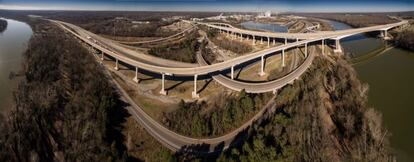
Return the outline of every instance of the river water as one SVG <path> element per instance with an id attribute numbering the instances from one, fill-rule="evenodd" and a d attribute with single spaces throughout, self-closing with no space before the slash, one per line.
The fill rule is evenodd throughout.
<path id="1" fill-rule="evenodd" d="M 414 160 L 414 131 L 414 118 L 410 115 L 414 115 L 414 101 L 412 100 L 414 96 L 414 52 L 405 50 L 398 48 L 393 48 L 384 51 L 380 49 L 385 47 L 385 43 L 380 39 L 370 37 L 360 34 L 355 36 L 344 38 L 341 43 L 345 53 L 350 54 L 354 57 L 364 56 L 368 54 L 373 55 L 371 51 L 375 51 L 373 57 L 353 65 L 358 74 L 359 79 L 369 84 L 369 105 L 375 108 L 381 112 L 383 116 L 383 123 L 392 135 L 391 138 L 391 144 L 396 151 L 397 155 L 397 160 L 403 162 L 408 162 Z M 353 28 L 346 24 L 334 21 L 330 21 L 333 26 L 337 30 Z"/>
<path id="2" fill-rule="evenodd" d="M 12 92 L 17 87 L 18 79 L 9 80 L 9 75 L 11 71 L 17 72 L 21 69 L 22 63 L 22 54 L 26 51 L 28 42 L 32 34 L 30 26 L 25 23 L 7 19 L 8 23 L 7 29 L 2 33 L 0 33 L 0 113 L 6 113 L 10 110 L 13 105 L 13 97 Z"/>
<path id="3" fill-rule="evenodd" d="M 391 135 L 391 144 L 397 155 L 397 160 L 403 162 L 409 162 L 414 161 L 414 130 L 414 117 L 410 116 L 414 114 L 414 52 L 409 51 L 398 48 L 388 48 L 387 43 L 378 38 L 370 37 L 363 34 L 358 34 L 341 40 L 341 44 L 345 53 L 358 61 L 353 65 L 358 74 L 359 79 L 364 83 L 368 83 L 370 88 L 368 96 L 368 104 L 381 112 L 383 117 L 383 122 L 388 131 Z M 266 24 L 249 21 L 241 24 L 244 28 L 253 29 L 258 29 L 277 32 L 287 32 L 286 27 L 275 24 Z M 335 21 L 329 21 L 336 30 L 349 29 L 353 27 L 343 23 Z M 355 59 L 361 57 L 365 59 Z"/>
<path id="4" fill-rule="evenodd" d="M 286 26 L 283 26 L 278 24 L 264 23 L 260 23 L 252 21 L 249 21 L 239 24 L 243 27 L 247 29 L 258 30 L 256 29 L 263 30 L 274 32 L 288 32 L 288 30 Z"/>

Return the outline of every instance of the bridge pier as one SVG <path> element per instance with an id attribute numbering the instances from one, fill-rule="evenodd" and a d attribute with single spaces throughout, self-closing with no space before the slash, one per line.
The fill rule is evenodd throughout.
<path id="1" fill-rule="evenodd" d="M 263 37 L 261 37 L 260 45 L 261 44 L 263 44 Z"/>
<path id="2" fill-rule="evenodd" d="M 273 45 L 276 45 L 276 38 L 273 38 Z"/>
<path id="3" fill-rule="evenodd" d="M 101 51 L 101 63 L 104 59 L 104 53 L 105 52 Z"/>
<path id="4" fill-rule="evenodd" d="M 234 66 L 231 66 L 231 78 L 233 81 L 234 77 Z"/>
<path id="5" fill-rule="evenodd" d="M 272 94 L 275 95 L 277 94 L 278 90 L 277 89 L 273 89 Z"/>
<path id="6" fill-rule="evenodd" d="M 342 53 L 342 51 L 340 43 L 340 39 L 336 39 L 335 42 L 335 47 L 334 52 L 337 53 Z"/>
<path id="7" fill-rule="evenodd" d="M 324 43 L 324 39 L 322 39 L 321 45 L 322 43 L 321 51 L 322 49 L 321 53 L 322 51 L 322 55 L 324 55 L 324 45 L 325 47 Z"/>
<path id="8" fill-rule="evenodd" d="M 163 73 L 161 73 L 162 77 L 161 83 L 162 85 L 160 92 L 161 95 L 167 95 L 167 92 L 165 90 L 165 84 L 164 86 L 165 78 L 165 74 Z"/>
<path id="9" fill-rule="evenodd" d="M 255 44 L 255 36 L 253 34 L 252 39 L 252 43 L 254 47 Z"/>
<path id="10" fill-rule="evenodd" d="M 261 69 L 259 73 L 259 76 L 264 76 L 265 75 L 264 68 L 264 56 L 261 56 Z"/>
<path id="11" fill-rule="evenodd" d="M 135 67 L 135 77 L 133 79 L 134 82 L 138 83 L 139 82 L 138 75 L 138 67 Z"/>
<path id="12" fill-rule="evenodd" d="M 116 64 L 114 68 L 117 72 L 119 69 L 118 63 L 118 59 L 116 57 Z"/>
<path id="13" fill-rule="evenodd" d="M 270 39 L 271 38 L 267 37 L 267 46 L 270 47 Z"/>
<path id="14" fill-rule="evenodd" d="M 194 91 L 192 93 L 192 98 L 195 99 L 199 98 L 199 94 L 197 94 L 197 76 L 199 75 L 195 75 L 194 78 Z"/>
<path id="15" fill-rule="evenodd" d="M 287 43 L 287 38 L 285 38 L 285 46 Z"/>
<path id="16" fill-rule="evenodd" d="M 282 67 L 285 67 L 285 49 L 283 49 L 282 52 Z"/>
<path id="17" fill-rule="evenodd" d="M 388 33 L 387 30 L 383 30 L 381 33 L 382 37 L 384 40 L 388 40 L 392 38 L 388 37 Z"/>
<path id="18" fill-rule="evenodd" d="M 305 43 L 305 50 L 304 55 L 305 53 L 305 59 L 308 55 L 307 46 L 307 43 Z"/>
<path id="19" fill-rule="evenodd" d="M 240 41 L 243 41 L 243 35 L 244 34 L 240 33 Z"/>

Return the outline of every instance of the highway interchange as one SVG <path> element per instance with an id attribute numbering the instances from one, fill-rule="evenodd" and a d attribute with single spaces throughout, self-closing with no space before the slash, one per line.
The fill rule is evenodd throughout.
<path id="1" fill-rule="evenodd" d="M 101 37 L 72 24 L 55 20 L 49 20 L 95 49 L 101 52 L 102 58 L 106 55 L 113 57 L 116 62 L 115 71 L 118 67 L 118 61 L 136 67 L 136 71 L 143 69 L 162 75 L 162 85 L 164 85 L 164 75 L 181 76 L 193 76 L 196 83 L 198 75 L 212 75 L 213 79 L 224 86 L 233 90 L 239 91 L 244 89 L 248 92 L 253 93 L 273 92 L 300 77 L 311 65 L 316 54 L 313 51 L 308 54 L 307 45 L 313 43 L 321 43 L 323 48 L 325 40 L 339 40 L 345 37 L 366 32 L 379 31 L 386 31 L 392 28 L 406 24 L 406 20 L 397 23 L 345 30 L 337 31 L 327 31 L 312 33 L 279 33 L 252 31 L 241 29 L 228 25 L 185 21 L 188 23 L 204 25 L 214 29 L 234 35 L 239 35 L 241 39 L 253 38 L 253 43 L 255 38 L 266 38 L 269 44 L 270 39 L 280 38 L 285 39 L 285 44 L 274 47 L 270 47 L 260 51 L 254 52 L 215 64 L 208 64 L 204 60 L 201 55 L 197 55 L 198 64 L 192 64 L 168 60 L 144 54 L 128 49 L 113 41 Z M 120 86 L 116 83 L 124 97 L 131 105 L 130 112 L 145 129 L 156 139 L 168 148 L 174 151 L 178 151 L 187 146 L 198 146 L 206 148 L 198 153 L 212 153 L 229 147 L 238 135 L 248 128 L 253 122 L 259 119 L 266 112 L 271 111 L 270 108 L 274 107 L 272 102 L 267 105 L 263 108 L 255 116 L 238 128 L 227 134 L 216 138 L 205 138 L 201 139 L 188 137 L 178 134 L 166 128 L 153 119 L 140 108 L 126 93 Z M 306 58 L 301 65 L 285 76 L 272 81 L 261 83 L 254 83 L 238 81 L 225 76 L 218 72 L 230 69 L 233 71 L 235 66 L 256 59 L 260 58 L 263 73 L 263 60 L 265 56 L 275 54 L 284 54 L 284 51 L 299 46 L 304 46 Z M 194 87 L 193 97 L 197 97 L 196 85 Z M 177 34 L 182 35 L 185 32 Z M 337 42 L 336 46 L 339 46 Z"/>

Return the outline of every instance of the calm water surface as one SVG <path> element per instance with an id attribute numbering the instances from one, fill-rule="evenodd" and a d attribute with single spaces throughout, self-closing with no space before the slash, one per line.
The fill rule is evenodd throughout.
<path id="1" fill-rule="evenodd" d="M 18 72 L 21 68 L 22 55 L 27 48 L 27 44 L 32 34 L 30 26 L 24 23 L 8 19 L 7 18 L 8 24 L 7 29 L 2 33 L 0 33 L 0 113 L 7 113 L 12 106 L 13 97 L 12 96 L 12 92 L 17 86 L 17 79 L 11 80 L 9 79 L 9 75 L 11 71 Z"/>
<path id="2" fill-rule="evenodd" d="M 241 23 L 241 26 L 245 28 L 250 29 L 257 30 L 257 29 L 269 31 L 274 32 L 288 32 L 288 31 L 287 27 L 277 24 L 265 23 L 261 23 L 252 21 L 249 21 Z"/>

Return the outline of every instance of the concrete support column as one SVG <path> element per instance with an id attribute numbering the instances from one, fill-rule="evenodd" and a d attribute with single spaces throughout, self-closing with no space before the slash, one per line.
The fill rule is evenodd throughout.
<path id="1" fill-rule="evenodd" d="M 389 40 L 391 38 L 389 37 L 388 36 L 387 30 L 384 30 L 383 33 L 383 39 L 385 40 Z"/>
<path id="2" fill-rule="evenodd" d="M 233 81 L 234 77 L 234 66 L 231 66 L 231 78 Z"/>
<path id="3" fill-rule="evenodd" d="M 135 67 L 135 77 L 133 79 L 134 82 L 138 83 L 139 82 L 138 75 L 138 67 Z"/>
<path id="4" fill-rule="evenodd" d="M 335 45 L 336 49 L 333 51 L 336 53 L 341 53 L 342 51 L 340 43 L 340 39 L 336 39 L 335 42 L 336 42 Z"/>
<path id="5" fill-rule="evenodd" d="M 270 39 L 271 38 L 267 37 L 267 46 L 270 47 Z"/>
<path id="6" fill-rule="evenodd" d="M 287 43 L 287 38 L 285 38 L 285 46 Z"/>
<path id="7" fill-rule="evenodd" d="M 199 94 L 197 94 L 197 76 L 199 75 L 195 75 L 194 78 L 194 91 L 192 93 L 192 98 L 199 98 Z"/>
<path id="8" fill-rule="evenodd" d="M 160 74 L 162 75 L 161 86 L 162 84 L 160 92 L 161 95 L 167 95 L 167 92 L 165 90 L 165 84 L 164 86 L 165 78 L 165 74 L 164 73 Z"/>
<path id="9" fill-rule="evenodd" d="M 116 57 L 116 64 L 114 68 L 117 72 L 119 70 L 118 63 L 118 59 Z"/>
<path id="10" fill-rule="evenodd" d="M 101 51 L 101 63 L 104 59 L 104 53 L 105 52 Z"/>
<path id="11" fill-rule="evenodd" d="M 273 38 L 273 45 L 277 44 L 276 43 L 276 38 Z"/>
<path id="12" fill-rule="evenodd" d="M 282 67 L 285 67 L 285 55 L 284 57 L 285 53 L 285 49 L 283 49 L 282 52 Z"/>
<path id="13" fill-rule="evenodd" d="M 240 33 L 240 41 L 243 41 L 243 35 L 244 34 Z"/>
<path id="14" fill-rule="evenodd" d="M 253 34 L 252 38 L 252 42 L 254 46 L 255 44 L 255 36 Z"/>
<path id="15" fill-rule="evenodd" d="M 300 39 L 296 38 L 296 42 L 300 41 L 298 40 Z"/>
<path id="16" fill-rule="evenodd" d="M 263 37 L 261 37 L 260 45 L 261 44 L 263 44 Z"/>
<path id="17" fill-rule="evenodd" d="M 279 90 L 275 89 L 271 92 L 275 95 L 276 95 L 278 91 Z"/>
<path id="18" fill-rule="evenodd" d="M 261 56 L 261 69 L 259 73 L 259 76 L 264 76 L 265 75 L 264 68 L 264 56 Z"/>
<path id="19" fill-rule="evenodd" d="M 306 58 L 308 54 L 307 49 L 307 43 L 305 43 L 305 50 L 304 54 L 305 52 L 305 56 Z"/>
<path id="20" fill-rule="evenodd" d="M 322 46 L 321 48 L 322 52 L 322 55 L 324 55 L 324 45 L 325 47 L 324 43 L 324 39 L 322 39 L 322 44 L 321 42 Z"/>

